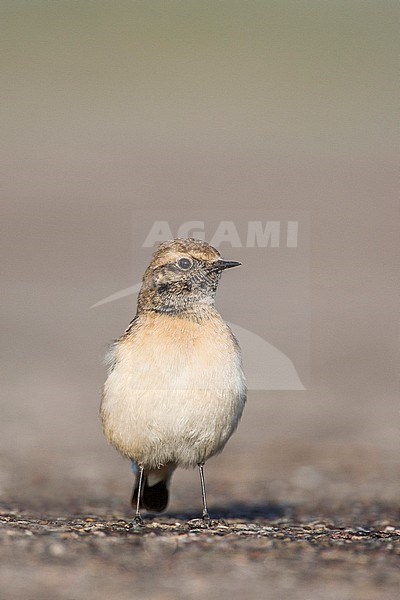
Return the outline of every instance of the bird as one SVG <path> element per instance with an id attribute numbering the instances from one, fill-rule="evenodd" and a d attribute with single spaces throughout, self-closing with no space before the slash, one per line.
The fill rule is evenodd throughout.
<path id="1" fill-rule="evenodd" d="M 205 486 L 204 465 L 208 459 L 221 451 L 237 427 L 245 405 L 247 392 L 239 344 L 229 327 L 223 320 L 215 305 L 216 290 L 223 271 L 241 265 L 238 261 L 223 260 L 218 250 L 205 241 L 192 238 L 179 238 L 161 243 L 154 253 L 143 277 L 135 316 L 121 337 L 112 342 L 107 353 L 108 374 L 103 390 L 100 413 L 104 433 L 108 441 L 123 456 L 130 460 L 136 477 L 131 503 L 135 513 L 131 526 L 143 526 L 141 510 L 161 512 L 167 508 L 169 497 L 169 486 L 172 475 L 177 467 L 199 469 L 203 509 L 201 522 L 210 523 Z"/>

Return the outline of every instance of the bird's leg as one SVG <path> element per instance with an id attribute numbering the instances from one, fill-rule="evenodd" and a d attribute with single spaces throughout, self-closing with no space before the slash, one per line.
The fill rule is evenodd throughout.
<path id="1" fill-rule="evenodd" d="M 139 472 L 139 479 L 138 488 L 137 499 L 135 516 L 132 522 L 132 525 L 144 525 L 143 520 L 140 513 L 140 503 L 143 478 L 144 467 L 139 465 L 138 464 Z"/>
<path id="2" fill-rule="evenodd" d="M 206 495 L 206 491 L 204 473 L 204 463 L 199 463 L 198 465 L 199 469 L 201 488 L 203 507 L 202 517 L 203 521 L 208 523 L 210 521 L 210 517 L 208 512 Z"/>

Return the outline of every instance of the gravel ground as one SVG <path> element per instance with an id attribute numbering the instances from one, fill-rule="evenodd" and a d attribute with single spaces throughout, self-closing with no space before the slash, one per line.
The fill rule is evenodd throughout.
<path id="1" fill-rule="evenodd" d="M 146 517 L 144 527 L 131 527 L 125 511 L 106 516 L 109 509 L 98 500 L 93 505 L 75 506 L 72 514 L 55 515 L 55 506 L 49 508 L 49 514 L 21 512 L 13 505 L 3 505 L 1 520 L 0 580 L 3 598 L 9 600 L 64 600 L 117 598 L 122 600 L 132 598 L 163 600 L 208 598 L 229 599 L 255 598 L 325 600 L 396 600 L 400 581 L 399 563 L 400 543 L 399 511 L 387 504 L 361 503 L 349 505 L 314 505 L 313 512 L 325 516 L 317 519 L 303 507 L 291 507 L 277 504 L 260 506 L 232 505 L 223 511 L 214 509 L 214 514 L 224 512 L 225 519 L 218 518 L 207 528 L 192 514 L 178 513 L 164 517 Z"/>

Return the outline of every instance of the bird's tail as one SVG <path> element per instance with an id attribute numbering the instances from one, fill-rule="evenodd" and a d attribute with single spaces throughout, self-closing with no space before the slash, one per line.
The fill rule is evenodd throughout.
<path id="1" fill-rule="evenodd" d="M 139 507 L 151 511 L 161 512 L 165 510 L 168 504 L 169 498 L 169 483 L 172 475 L 176 467 L 171 463 L 154 470 L 144 470 Z M 136 464 L 133 468 L 136 478 L 131 501 L 132 507 L 136 509 L 139 484 L 139 473 L 137 473 Z"/>

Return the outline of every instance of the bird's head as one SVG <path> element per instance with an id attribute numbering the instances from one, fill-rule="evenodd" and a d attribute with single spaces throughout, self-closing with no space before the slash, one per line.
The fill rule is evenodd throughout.
<path id="1" fill-rule="evenodd" d="M 143 277 L 143 282 L 138 301 L 138 310 L 150 310 L 163 313 L 178 314 L 187 311 L 192 312 L 214 304 L 215 294 L 220 277 L 223 270 L 240 265 L 240 262 L 223 260 L 219 252 L 205 241 L 188 238 L 163 242 L 153 255 L 152 260 Z"/>

